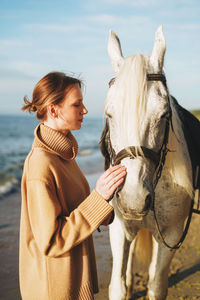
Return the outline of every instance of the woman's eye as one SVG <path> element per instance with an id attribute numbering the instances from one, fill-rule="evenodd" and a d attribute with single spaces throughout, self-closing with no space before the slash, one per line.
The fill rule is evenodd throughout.
<path id="1" fill-rule="evenodd" d="M 80 107 L 80 104 L 74 104 L 75 107 Z"/>

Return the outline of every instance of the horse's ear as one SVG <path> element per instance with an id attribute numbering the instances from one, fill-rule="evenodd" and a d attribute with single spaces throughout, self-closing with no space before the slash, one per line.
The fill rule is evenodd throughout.
<path id="1" fill-rule="evenodd" d="M 166 49 L 166 43 L 162 28 L 162 25 L 158 27 L 158 28 L 155 35 L 155 40 L 153 50 L 150 58 L 150 62 L 154 72 L 161 72 L 163 67 L 164 57 L 164 56 Z"/>
<path id="2" fill-rule="evenodd" d="M 116 75 L 118 73 L 121 66 L 123 62 L 123 57 L 121 48 L 120 41 L 117 35 L 111 30 L 110 31 L 108 45 L 108 53 L 110 57 L 111 61 L 113 68 Z"/>

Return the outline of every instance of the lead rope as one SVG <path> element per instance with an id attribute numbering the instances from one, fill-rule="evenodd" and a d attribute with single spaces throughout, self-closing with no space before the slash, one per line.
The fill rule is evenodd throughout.
<path id="1" fill-rule="evenodd" d="M 182 244 L 188 232 L 188 231 L 190 224 L 193 211 L 194 200 L 192 200 L 191 203 L 190 210 L 186 225 L 185 224 L 185 228 L 182 235 L 180 239 L 174 246 L 170 246 L 165 240 L 163 236 L 159 227 L 158 221 L 155 213 L 155 209 L 153 210 L 154 214 L 154 216 L 156 223 L 156 227 L 160 237 L 165 246 L 169 248 L 171 251 L 176 249 L 180 248 L 180 247 Z"/>
<path id="2" fill-rule="evenodd" d="M 198 164 L 196 168 L 195 183 L 195 191 L 194 202 L 196 206 L 196 209 L 193 208 L 193 213 L 200 214 L 199 206 L 200 206 L 199 188 L 200 184 L 200 175 L 199 170 L 200 166 Z"/>

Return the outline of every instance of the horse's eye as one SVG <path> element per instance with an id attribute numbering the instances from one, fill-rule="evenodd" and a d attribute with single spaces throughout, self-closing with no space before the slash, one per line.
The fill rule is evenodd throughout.
<path id="1" fill-rule="evenodd" d="M 110 114 L 106 112 L 105 114 L 107 115 L 105 116 L 111 119 L 112 118 L 111 114 Z"/>
<path id="2" fill-rule="evenodd" d="M 109 82 L 109 88 L 114 84 L 115 80 L 115 78 L 112 78 Z"/>
<path id="3" fill-rule="evenodd" d="M 169 112 L 168 111 L 164 113 L 161 117 L 161 119 L 168 118 L 169 116 Z"/>

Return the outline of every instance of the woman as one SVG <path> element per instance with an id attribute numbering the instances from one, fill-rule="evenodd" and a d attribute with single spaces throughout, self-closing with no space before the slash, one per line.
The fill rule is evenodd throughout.
<path id="1" fill-rule="evenodd" d="M 31 103 L 25 96 L 25 104 L 21 110 L 36 111 L 38 119 L 43 122 L 35 128 L 35 137 L 32 148 L 26 159 L 22 179 L 22 198 L 20 232 L 20 287 L 23 300 L 74 300 L 83 299 L 87 300 L 94 299 L 92 294 L 98 292 L 98 288 L 95 257 L 93 245 L 92 234 L 101 224 L 107 224 L 111 221 L 113 209 L 108 202 L 115 190 L 123 181 L 126 174 L 125 168 L 121 166 L 111 167 L 98 179 L 95 189 L 90 193 L 87 181 L 75 161 L 78 149 L 77 142 L 70 131 L 80 129 L 84 115 L 88 112 L 83 103 L 81 88 L 82 83 L 79 79 L 68 77 L 64 73 L 52 72 L 43 77 L 35 86 Z"/>

